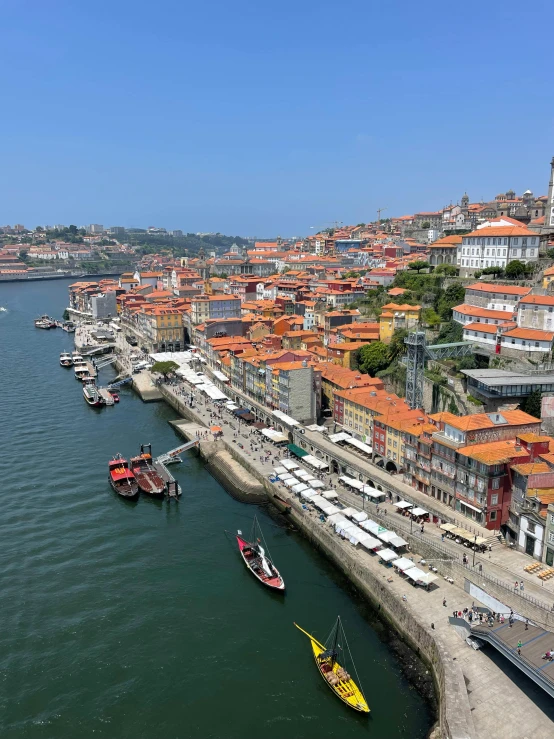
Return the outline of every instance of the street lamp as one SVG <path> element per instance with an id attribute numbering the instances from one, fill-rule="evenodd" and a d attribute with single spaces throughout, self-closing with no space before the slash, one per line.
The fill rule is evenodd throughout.
<path id="1" fill-rule="evenodd" d="M 476 542 L 477 534 L 475 534 L 474 539 L 473 558 L 473 565 L 471 566 L 475 567 L 475 558 L 476 546 Z"/>

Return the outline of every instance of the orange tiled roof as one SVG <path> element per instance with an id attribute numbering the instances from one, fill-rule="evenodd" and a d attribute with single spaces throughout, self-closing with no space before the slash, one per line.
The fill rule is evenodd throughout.
<path id="1" fill-rule="evenodd" d="M 510 315 L 514 315 L 508 311 L 498 311 L 468 304 L 461 304 L 461 305 L 454 307 L 453 310 L 468 316 L 484 318 L 488 318 L 496 320 L 509 320 Z"/>
<path id="2" fill-rule="evenodd" d="M 520 300 L 520 304 L 528 304 L 539 305 L 554 306 L 554 296 L 549 296 L 533 295 L 529 294 L 531 295 L 527 295 Z"/>
<path id="3" fill-rule="evenodd" d="M 501 294 L 518 295 L 524 296 L 529 294 L 531 291 L 531 287 L 523 287 L 508 285 L 502 285 L 486 283 L 475 283 L 466 287 L 466 290 L 471 290 L 483 292 L 488 292 Z"/>
<path id="4" fill-rule="evenodd" d="M 488 465 L 496 464 L 520 457 L 528 457 L 529 453 L 520 447 L 516 449 L 517 444 L 515 440 L 502 440 L 504 441 L 490 442 L 470 445 L 458 449 L 458 453 L 464 456 L 470 457 Z"/>
<path id="5" fill-rule="evenodd" d="M 434 420 L 443 422 L 460 430 L 467 431 L 490 428 L 534 424 L 540 423 L 540 419 L 535 418 L 520 410 L 487 413 L 473 414 L 462 417 L 456 416 L 449 412 L 443 412 L 431 415 L 430 418 Z M 503 416 L 507 424 L 496 423 L 490 418 L 497 415 Z"/>
<path id="6" fill-rule="evenodd" d="M 463 331 L 469 331 L 471 330 L 484 332 L 482 333 L 496 334 L 498 330 L 498 326 L 497 325 L 481 323 L 473 322 L 474 323 L 467 324 L 463 326 Z"/>
<path id="7" fill-rule="evenodd" d="M 538 341 L 552 341 L 554 338 L 554 332 L 543 331 L 539 330 L 523 328 L 515 328 L 503 333 L 503 336 L 510 338 L 517 338 Z"/>

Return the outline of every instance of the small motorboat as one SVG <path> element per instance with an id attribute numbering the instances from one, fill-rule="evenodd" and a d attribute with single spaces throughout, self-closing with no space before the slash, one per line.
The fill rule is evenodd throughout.
<path id="1" fill-rule="evenodd" d="M 295 623 L 296 627 L 310 639 L 314 657 L 319 672 L 332 691 L 348 706 L 357 712 L 366 713 L 370 711 L 363 692 L 344 667 L 347 657 L 349 657 L 358 682 L 360 682 L 352 659 L 340 617 L 339 616 L 325 644 L 320 643 L 317 639 Z"/>
<path id="2" fill-rule="evenodd" d="M 46 330 L 50 330 L 51 326 L 49 320 L 44 320 L 43 318 L 39 318 L 34 321 L 35 328 L 36 327 L 37 328 Z"/>
<path id="3" fill-rule="evenodd" d="M 109 392 L 111 395 L 115 404 L 120 402 L 120 398 L 117 392 L 113 390 L 109 390 Z"/>
<path id="4" fill-rule="evenodd" d="M 139 494 L 139 487 L 136 481 L 133 473 L 129 468 L 128 462 L 123 458 L 121 454 L 117 454 L 109 463 L 109 481 L 111 486 L 116 493 L 127 500 L 132 500 L 137 498 Z"/>
<path id="5" fill-rule="evenodd" d="M 240 554 L 247 568 L 262 584 L 271 589 L 281 591 L 285 591 L 285 586 L 284 581 L 279 572 L 269 557 L 269 552 L 264 540 L 265 548 L 261 546 L 263 535 L 256 516 L 252 526 L 251 542 L 242 537 L 242 533 L 239 529 L 236 536 Z"/>
<path id="6" fill-rule="evenodd" d="M 72 366 L 73 364 L 73 360 L 71 354 L 68 352 L 62 352 L 60 355 L 60 365 L 68 368 Z"/>
<path id="7" fill-rule="evenodd" d="M 167 455 L 167 459 L 164 459 L 163 463 L 166 465 L 182 463 L 182 459 L 179 455 L 175 454 L 176 455 Z"/>

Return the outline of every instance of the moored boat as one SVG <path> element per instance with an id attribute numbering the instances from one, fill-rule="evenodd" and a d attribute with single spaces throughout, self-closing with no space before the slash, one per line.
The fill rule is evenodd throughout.
<path id="1" fill-rule="evenodd" d="M 64 367 L 71 367 L 73 364 L 73 360 L 71 354 L 68 352 L 62 352 L 60 355 L 60 365 Z"/>
<path id="2" fill-rule="evenodd" d="M 266 552 L 268 549 L 266 544 L 265 548 L 261 546 L 263 535 L 256 517 L 255 516 L 252 529 L 251 541 L 246 540 L 242 535 L 242 533 L 239 529 L 236 536 L 240 554 L 247 568 L 262 584 L 271 589 L 281 591 L 285 590 L 284 580 Z"/>
<path id="3" fill-rule="evenodd" d="M 130 459 L 130 466 L 140 490 L 149 495 L 156 497 L 162 497 L 166 489 L 166 483 L 159 473 L 152 465 L 151 444 L 141 445 L 141 454 Z"/>
<path id="4" fill-rule="evenodd" d="M 361 713 L 369 713 L 370 710 L 362 690 L 358 686 L 360 682 L 350 652 L 340 617 L 339 616 L 325 644 L 322 643 L 295 623 L 296 627 L 310 639 L 312 649 L 317 668 L 327 684 L 340 700 L 354 710 Z M 349 656 L 358 684 L 352 678 L 345 668 L 347 656 Z"/>
<path id="5" fill-rule="evenodd" d="M 99 407 L 105 405 L 105 401 L 99 392 L 94 382 L 94 378 L 91 378 L 83 381 L 83 395 L 87 403 L 91 406 L 95 407 Z"/>
<path id="6" fill-rule="evenodd" d="M 40 329 L 49 330 L 50 330 L 51 326 L 49 321 L 42 319 L 44 318 L 39 318 L 34 321 L 34 323 L 35 327 Z"/>
<path id="7" fill-rule="evenodd" d="M 118 403 L 120 400 L 120 398 L 117 392 L 108 389 L 108 391 L 112 397 L 114 402 L 114 403 Z"/>
<path id="8" fill-rule="evenodd" d="M 129 500 L 136 499 L 139 494 L 139 488 L 133 473 L 129 468 L 128 462 L 118 453 L 109 463 L 109 481 L 111 486 L 116 493 L 122 497 Z"/>

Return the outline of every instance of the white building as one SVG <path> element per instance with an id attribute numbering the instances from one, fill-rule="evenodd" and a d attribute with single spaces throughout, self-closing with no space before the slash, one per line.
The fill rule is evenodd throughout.
<path id="1" fill-rule="evenodd" d="M 517 259 L 525 263 L 538 261 L 539 245 L 539 236 L 522 224 L 509 218 L 500 218 L 492 221 L 485 222 L 474 231 L 463 236 L 462 242 L 457 251 L 457 261 L 461 277 L 470 277 L 478 270 L 493 266 L 497 266 L 504 269 L 509 262 Z"/>
<path id="2" fill-rule="evenodd" d="M 541 331 L 550 332 L 554 331 L 554 296 L 528 295 L 521 299 L 518 305 L 518 312 L 517 319 L 518 327 L 541 330 Z"/>

